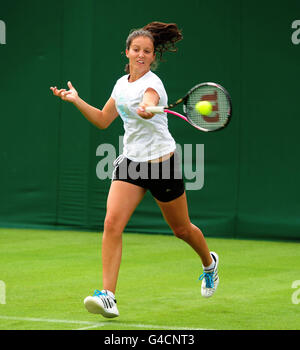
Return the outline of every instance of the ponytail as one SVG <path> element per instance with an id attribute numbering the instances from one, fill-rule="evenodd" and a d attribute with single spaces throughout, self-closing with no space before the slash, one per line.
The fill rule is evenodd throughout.
<path id="1" fill-rule="evenodd" d="M 164 52 L 176 52 L 177 50 L 175 44 L 183 38 L 182 34 L 175 23 L 152 22 L 148 24 L 142 29 L 150 32 L 154 38 L 154 43 L 155 51 L 159 53 L 161 59 Z"/>

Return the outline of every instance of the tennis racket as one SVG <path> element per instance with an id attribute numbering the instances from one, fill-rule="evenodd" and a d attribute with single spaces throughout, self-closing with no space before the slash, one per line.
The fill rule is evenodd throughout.
<path id="1" fill-rule="evenodd" d="M 218 84 L 210 82 L 205 82 L 195 86 L 183 97 L 168 106 L 148 106 L 145 110 L 152 113 L 168 113 L 177 116 L 181 118 L 199 130 L 207 132 L 216 131 L 225 128 L 228 124 L 231 118 L 232 112 L 232 105 L 230 95 L 225 89 L 225 88 Z M 203 115 L 194 108 L 198 101 L 209 101 L 212 105 L 212 111 L 210 115 Z M 185 116 L 172 110 L 176 106 L 181 103 L 183 103 L 183 109 Z"/>

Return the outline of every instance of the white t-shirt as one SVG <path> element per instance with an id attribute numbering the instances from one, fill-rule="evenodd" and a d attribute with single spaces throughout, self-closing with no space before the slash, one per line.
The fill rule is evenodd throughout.
<path id="1" fill-rule="evenodd" d="M 151 119 L 145 119 L 139 116 L 136 111 L 143 98 L 145 91 L 149 88 L 154 89 L 158 94 L 160 98 L 159 105 L 163 106 L 167 106 L 167 95 L 163 84 L 157 75 L 150 71 L 139 79 L 130 83 L 128 80 L 129 75 L 125 75 L 117 81 L 113 89 L 111 96 L 115 101 L 117 110 L 123 121 L 125 133 L 123 140 L 123 155 L 131 160 L 139 162 L 155 159 L 174 151 L 176 147 L 176 144 L 168 129 L 168 122 L 166 113 L 155 114 Z"/>

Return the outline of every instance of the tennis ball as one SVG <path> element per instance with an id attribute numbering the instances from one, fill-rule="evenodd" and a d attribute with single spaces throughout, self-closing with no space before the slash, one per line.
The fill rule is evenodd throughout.
<path id="1" fill-rule="evenodd" d="M 201 114 L 207 116 L 212 113 L 212 104 L 210 102 L 206 101 L 200 101 L 195 105 L 195 109 Z"/>

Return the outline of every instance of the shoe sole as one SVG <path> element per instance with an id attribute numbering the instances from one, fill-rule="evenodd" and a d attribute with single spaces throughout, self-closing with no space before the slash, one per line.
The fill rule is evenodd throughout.
<path id="1" fill-rule="evenodd" d="M 100 314 L 105 317 L 108 318 L 112 318 L 120 316 L 118 315 L 120 314 L 109 313 L 92 297 L 88 296 L 90 297 L 85 298 L 84 303 L 85 306 L 87 310 L 91 313 L 96 314 Z"/>

